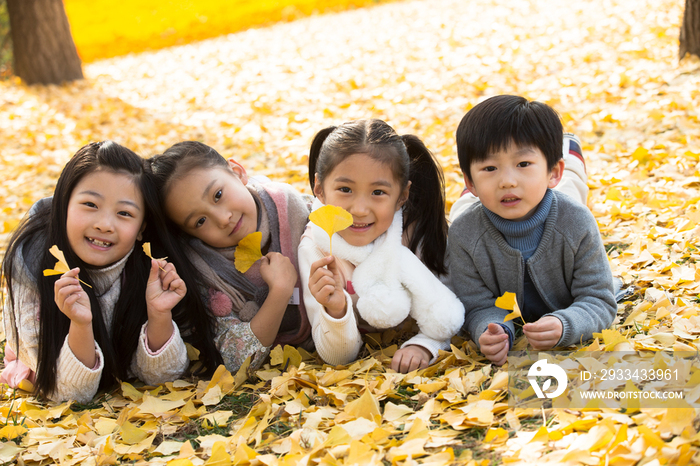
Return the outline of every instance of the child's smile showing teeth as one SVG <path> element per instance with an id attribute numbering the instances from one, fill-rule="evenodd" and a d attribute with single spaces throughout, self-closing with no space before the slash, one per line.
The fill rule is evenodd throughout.
<path id="1" fill-rule="evenodd" d="M 113 243 L 99 240 L 95 238 L 92 238 L 88 237 L 87 240 L 91 243 L 97 246 L 102 247 L 108 247 L 112 246 Z"/>
<path id="2" fill-rule="evenodd" d="M 353 223 L 350 228 L 354 230 L 365 230 L 369 228 L 373 223 Z"/>

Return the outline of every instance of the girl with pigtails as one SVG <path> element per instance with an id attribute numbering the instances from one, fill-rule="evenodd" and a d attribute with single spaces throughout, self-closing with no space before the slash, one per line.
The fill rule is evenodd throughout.
<path id="1" fill-rule="evenodd" d="M 313 222 L 308 224 L 299 247 L 299 266 L 307 314 L 311 323 L 313 340 L 319 355 L 329 364 L 347 364 L 356 358 L 362 345 L 361 333 L 395 327 L 410 317 L 416 320 L 420 331 L 401 346 L 392 359 L 391 369 L 404 373 L 427 366 L 436 360 L 440 349 L 448 349 L 451 337 L 459 331 L 464 319 L 464 309 L 460 301 L 436 276 L 446 272 L 444 261 L 447 227 L 445 216 L 444 182 L 440 166 L 420 139 L 412 135 L 399 136 L 388 124 L 380 120 L 357 120 L 321 130 L 313 140 L 309 158 L 309 174 L 311 187 L 315 195 L 314 210 L 326 205 L 341 206 L 353 216 L 352 226 L 333 235 L 331 256 L 331 237 Z"/>

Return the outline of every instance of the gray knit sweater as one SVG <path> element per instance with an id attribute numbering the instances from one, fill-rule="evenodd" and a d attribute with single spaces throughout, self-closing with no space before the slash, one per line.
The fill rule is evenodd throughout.
<path id="1" fill-rule="evenodd" d="M 554 197 L 539 246 L 527 262 L 533 283 L 549 310 L 537 318 L 552 314 L 563 323 L 563 332 L 557 346 L 567 346 L 592 338 L 592 333 L 601 331 L 612 323 L 617 311 L 613 290 L 611 271 L 595 219 L 588 209 L 560 192 L 552 191 Z M 487 216 L 481 203 L 476 203 L 455 220 L 448 232 L 448 247 L 451 287 L 465 306 L 465 320 L 464 329 L 477 345 L 479 337 L 486 329 L 489 323 L 501 323 L 509 311 L 494 307 L 495 299 L 507 292 L 516 292 L 519 306 L 523 308 L 525 261 L 521 253 L 509 245 Z M 504 323 L 514 332 L 513 321 Z"/>

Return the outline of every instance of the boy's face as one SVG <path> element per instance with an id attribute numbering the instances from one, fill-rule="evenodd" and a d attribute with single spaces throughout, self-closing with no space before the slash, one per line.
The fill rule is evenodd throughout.
<path id="1" fill-rule="evenodd" d="M 543 198 L 547 188 L 554 188 L 559 182 L 563 173 L 564 161 L 560 159 L 551 171 L 547 169 L 547 161 L 541 150 L 535 147 L 522 147 L 512 144 L 505 150 L 490 154 L 484 161 L 471 163 L 470 172 L 472 180 L 465 176 L 465 183 L 470 192 L 477 196 L 486 208 L 505 219 L 513 221 L 520 221 L 528 219 L 534 212 Z"/>
<path id="2" fill-rule="evenodd" d="M 225 167 L 195 169 L 173 182 L 165 199 L 165 210 L 168 217 L 184 231 L 213 247 L 221 248 L 234 246 L 247 235 L 257 230 L 257 208 L 252 195 L 245 186 L 248 180 L 245 169 L 233 160 L 229 160 L 229 170 Z"/>

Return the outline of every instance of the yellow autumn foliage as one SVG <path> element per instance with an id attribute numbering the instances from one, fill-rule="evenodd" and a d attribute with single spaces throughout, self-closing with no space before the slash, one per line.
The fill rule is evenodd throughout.
<path id="1" fill-rule="evenodd" d="M 113 139 L 148 157 L 183 139 L 201 140 L 243 164 L 249 173 L 288 183 L 309 194 L 307 159 L 310 141 L 319 129 L 355 118 L 382 117 L 400 132 L 418 134 L 435 154 L 445 171 L 448 209 L 464 188 L 454 145 L 454 130 L 465 111 L 487 96 L 508 92 L 550 103 L 561 115 L 565 128 L 582 138 L 590 189 L 589 206 L 598 223 L 614 271 L 632 291 L 612 326 L 577 348 L 593 351 L 608 349 L 697 351 L 700 346 L 700 239 L 700 79 L 697 60 L 676 60 L 682 2 L 671 0 L 586 0 L 578 3 L 555 0 L 436 0 L 386 3 L 371 9 L 314 17 L 156 52 L 91 62 L 85 66 L 86 81 L 57 86 L 29 87 L 13 81 L 0 81 L 0 239 L 3 245 L 34 201 L 51 194 L 63 165 L 80 146 L 94 140 Z M 152 387 L 131 380 L 87 405 L 50 405 L 25 392 L 3 388 L 0 404 L 0 463 L 49 464 L 323 464 L 614 464 L 696 464 L 700 451 L 694 405 L 700 396 L 700 371 L 691 367 L 686 404 L 675 408 L 649 408 L 637 401 L 618 411 L 594 401 L 584 409 L 554 408 L 533 411 L 508 406 L 508 370 L 490 365 L 469 341 L 456 337 L 430 368 L 399 375 L 388 369 L 391 355 L 410 332 L 403 329 L 366 338 L 361 360 L 332 368 L 301 348 L 277 347 L 263 367 L 250 371 L 250 360 L 234 374 L 221 367 L 210 381 L 189 378 Z M 238 29 L 285 19 L 281 10 L 256 23 L 252 12 L 237 20 L 216 9 L 215 2 L 169 2 L 170 19 L 157 19 L 146 2 L 97 7 L 98 2 L 65 1 L 80 53 L 86 61 L 200 39 L 225 32 L 218 18 Z M 299 17 L 296 10 L 286 9 L 287 19 Z"/>
<path id="2" fill-rule="evenodd" d="M 64 4 L 78 53 L 84 62 L 91 62 L 100 59 L 180 45 L 233 33 L 282 21 L 291 21 L 315 14 L 364 7 L 391 0 L 189 0 L 185 1 L 167 0 L 122 0 L 118 5 L 108 0 L 65 0 Z"/>

